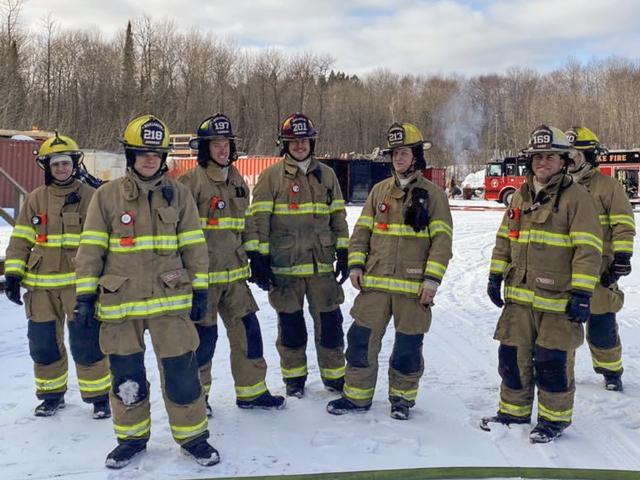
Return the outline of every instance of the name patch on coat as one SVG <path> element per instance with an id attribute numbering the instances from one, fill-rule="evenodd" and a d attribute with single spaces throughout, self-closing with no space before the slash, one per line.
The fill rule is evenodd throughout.
<path id="1" fill-rule="evenodd" d="M 407 268 L 406 271 L 407 274 L 422 274 L 423 272 L 422 268 Z"/>
<path id="2" fill-rule="evenodd" d="M 540 277 L 536 277 L 536 282 L 544 285 L 555 285 L 555 280 L 553 279 Z"/>

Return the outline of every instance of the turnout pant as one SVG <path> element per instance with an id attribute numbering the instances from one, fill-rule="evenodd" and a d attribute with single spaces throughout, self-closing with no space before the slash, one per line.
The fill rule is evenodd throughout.
<path id="1" fill-rule="evenodd" d="M 28 335 L 30 355 L 34 363 L 36 394 L 39 399 L 56 398 L 64 395 L 67 389 L 68 379 L 68 359 L 64 341 L 64 324 L 68 320 L 70 350 L 75 364 L 81 398 L 88 403 L 106 400 L 111 383 L 108 361 L 99 346 L 99 329 L 97 321 L 90 327 L 84 327 L 73 322 L 73 311 L 76 299 L 75 287 L 59 289 L 37 289 L 27 292 L 24 298 L 26 313 L 28 320 Z"/>
<path id="2" fill-rule="evenodd" d="M 598 373 L 606 375 L 619 375 L 623 373 L 622 358 L 622 348 L 615 314 L 622 308 L 624 300 L 623 292 L 615 284 L 607 288 L 598 283 L 595 289 L 592 301 L 592 314 L 587 323 L 587 341 L 591 353 L 593 368 Z"/>
<path id="3" fill-rule="evenodd" d="M 144 359 L 145 348 L 144 332 L 149 331 L 160 374 L 163 397 L 173 438 L 181 445 L 203 435 L 208 435 L 208 427 L 203 390 L 199 380 L 195 350 L 198 344 L 198 336 L 195 327 L 191 321 L 180 316 L 163 316 L 149 319 L 128 319 L 118 323 L 102 322 L 100 333 L 100 345 L 109 358 L 113 378 L 110 398 L 115 433 L 119 443 L 129 442 L 147 442 L 151 429 L 149 384 L 147 380 Z"/>
<path id="4" fill-rule="evenodd" d="M 278 314 L 278 335 L 276 344 L 280 357 L 282 375 L 285 382 L 305 380 L 308 375 L 306 349 L 308 337 L 303 311 L 303 304 L 305 295 L 309 305 L 309 310 L 314 322 L 314 337 L 320 373 L 324 383 L 344 377 L 344 336 L 342 326 L 343 320 L 339 305 L 344 302 L 344 293 L 332 274 L 319 274 L 311 277 L 276 276 L 276 284 L 269 292 L 269 301 Z"/>
<path id="5" fill-rule="evenodd" d="M 209 288 L 209 304 L 206 318 L 196 325 L 200 342 L 196 351 L 200 380 L 207 395 L 210 390 L 212 381 L 211 368 L 218 336 L 217 325 L 217 315 L 220 314 L 226 330 L 230 346 L 230 354 L 231 372 L 234 379 L 236 397 L 241 400 L 253 400 L 268 390 L 265 381 L 267 366 L 263 356 L 263 345 L 260 326 L 255 312 L 259 309 L 245 281 L 237 281 L 224 285 L 217 285 Z"/>
<path id="6" fill-rule="evenodd" d="M 582 344 L 584 337 L 582 324 L 569 321 L 565 314 L 550 313 L 534 310 L 530 307 L 508 302 L 499 319 L 494 338 L 500 341 L 499 352 L 499 373 L 502 379 L 499 408 L 500 412 L 518 417 L 531 418 L 535 386 L 538 386 L 538 419 L 570 423 L 572 418 L 575 389 L 574 372 L 575 350 Z"/>
<path id="7" fill-rule="evenodd" d="M 355 299 L 351 312 L 354 321 L 347 334 L 348 345 L 346 355 L 347 363 L 343 395 L 356 405 L 365 406 L 371 404 L 374 394 L 378 371 L 378 358 L 381 348 L 381 343 L 391 317 L 394 317 L 395 338 L 389 364 L 389 400 L 393 403 L 401 403 L 411 407 L 415 405 L 420 380 L 424 371 L 424 362 L 422 352 L 424 334 L 429 330 L 431 322 L 431 307 L 423 306 L 416 297 L 371 290 L 362 290 Z"/>

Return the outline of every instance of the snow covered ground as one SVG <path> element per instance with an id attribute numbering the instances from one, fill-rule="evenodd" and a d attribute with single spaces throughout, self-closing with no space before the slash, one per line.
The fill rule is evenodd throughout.
<path id="1" fill-rule="evenodd" d="M 275 412 L 247 411 L 236 408 L 228 358 L 228 344 L 222 327 L 214 364 L 213 397 L 214 418 L 210 421 L 211 442 L 221 452 L 222 462 L 213 468 L 202 468 L 181 454 L 171 438 L 159 388 L 159 380 L 155 360 L 148 341 L 147 366 L 151 387 L 153 428 L 148 452 L 122 471 L 113 472 L 102 467 L 105 456 L 115 444 L 111 422 L 91 420 L 89 406 L 82 404 L 72 370 L 66 408 L 50 419 L 36 418 L 31 414 L 36 404 L 23 310 L 0 296 L 0 386 L 0 474 L 3 479 L 135 479 L 221 477 L 450 466 L 525 466 L 640 470 L 640 262 L 634 257 L 634 273 L 622 281 L 627 303 L 619 318 L 624 347 L 625 393 L 605 392 L 600 378 L 592 371 L 587 347 L 579 349 L 576 370 L 577 389 L 574 424 L 561 439 L 551 445 L 530 445 L 527 436 L 530 427 L 496 428 L 488 434 L 476 427 L 481 416 L 494 413 L 498 402 L 497 343 L 491 338 L 499 311 L 486 299 L 485 288 L 490 255 L 501 211 L 454 211 L 454 257 L 435 301 L 432 329 L 425 339 L 426 372 L 410 422 L 402 422 L 389 418 L 387 369 L 393 338 L 392 326 L 384 339 L 379 380 L 372 410 L 364 415 L 334 417 L 325 412 L 325 404 L 336 396 L 323 390 L 311 341 L 308 349 L 310 373 L 306 398 L 289 399 L 286 410 Z M 266 358 L 270 368 L 267 381 L 273 393 L 283 393 L 275 347 L 276 317 L 264 292 L 252 287 L 259 304 Z M 345 332 L 351 321 L 348 312 L 357 292 L 345 283 Z M 353 226 L 361 209 L 349 206 L 349 223 Z M 0 227 L 0 246 L 10 230 Z"/>

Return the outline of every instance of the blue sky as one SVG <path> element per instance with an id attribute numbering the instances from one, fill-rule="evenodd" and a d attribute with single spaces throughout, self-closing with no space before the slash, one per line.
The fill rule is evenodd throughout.
<path id="1" fill-rule="evenodd" d="M 42 18 L 49 12 L 61 28 L 98 29 L 109 36 L 124 28 L 128 19 L 147 14 L 154 20 L 173 19 L 180 30 L 198 29 L 255 49 L 278 47 L 291 54 L 306 51 L 334 56 L 334 68 L 361 75 L 375 69 L 384 68 L 400 73 L 427 74 L 457 73 L 470 75 L 503 71 L 512 66 L 529 67 L 544 71 L 562 67 L 570 56 L 584 62 L 613 55 L 623 56 L 635 61 L 640 50 L 640 33 L 636 32 L 640 11 L 640 0 L 487 0 L 315 0 L 280 1 L 276 0 L 183 0 L 179 1 L 134 0 L 26 0 L 21 16 L 22 26 L 36 32 L 42 28 Z"/>

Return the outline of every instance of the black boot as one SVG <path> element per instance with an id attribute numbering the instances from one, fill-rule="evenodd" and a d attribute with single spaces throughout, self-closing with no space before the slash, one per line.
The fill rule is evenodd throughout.
<path id="1" fill-rule="evenodd" d="M 481 419 L 480 428 L 486 431 L 491 431 L 490 424 L 493 423 L 498 423 L 503 425 L 508 426 L 512 424 L 530 424 L 530 417 L 519 417 L 507 414 L 502 412 L 498 412 L 495 416 L 484 417 Z"/>
<path id="2" fill-rule="evenodd" d="M 344 377 L 341 377 L 337 379 L 322 379 L 326 390 L 330 392 L 335 393 L 341 394 L 343 390 L 344 384 Z"/>
<path id="3" fill-rule="evenodd" d="M 47 417 L 52 416 L 56 413 L 58 409 L 61 409 L 65 408 L 64 396 L 59 397 L 46 399 L 40 404 L 35 408 L 34 415 L 41 417 Z"/>
<path id="4" fill-rule="evenodd" d="M 623 385 L 621 379 L 621 374 L 604 374 L 605 390 L 623 392 Z"/>
<path id="5" fill-rule="evenodd" d="M 116 446 L 107 456 L 105 463 L 105 467 L 113 469 L 120 469 L 129 464 L 136 455 L 145 451 L 146 449 L 146 440 L 142 441 L 126 441 Z"/>
<path id="6" fill-rule="evenodd" d="M 256 408 L 268 410 L 274 409 L 279 410 L 285 408 L 286 403 L 284 396 L 272 395 L 267 391 L 258 397 L 250 401 L 237 399 L 236 403 L 239 408 L 246 409 L 252 409 Z"/>
<path id="7" fill-rule="evenodd" d="M 111 417 L 111 411 L 110 406 L 108 400 L 104 400 L 93 403 L 93 407 L 94 411 L 93 412 L 93 419 L 107 419 Z"/>
<path id="8" fill-rule="evenodd" d="M 286 395 L 291 397 L 304 398 L 305 383 L 306 377 L 302 377 L 298 378 L 291 379 L 286 381 Z"/>
<path id="9" fill-rule="evenodd" d="M 191 457 L 199 464 L 203 466 L 212 466 L 220 462 L 219 452 L 207 442 L 207 436 L 200 436 L 194 440 L 182 445 L 182 451 L 187 455 Z"/>
<path id="10" fill-rule="evenodd" d="M 563 431 L 569 426 L 568 422 L 551 421 L 543 419 L 539 419 L 538 423 L 531 431 L 529 436 L 531 443 L 548 443 L 561 436 Z"/>
<path id="11" fill-rule="evenodd" d="M 364 406 L 359 406 L 355 404 L 349 400 L 343 397 L 335 400 L 330 401 L 327 405 L 327 412 L 334 415 L 341 415 L 349 413 L 363 413 L 367 411 L 371 408 L 371 404 Z"/>
<path id="12" fill-rule="evenodd" d="M 206 412 L 206 416 L 209 418 L 213 417 L 213 411 L 211 406 L 209 403 L 209 397 L 207 394 L 205 397 Z"/>
<path id="13" fill-rule="evenodd" d="M 391 405 L 391 409 L 390 416 L 395 419 L 402 420 L 408 420 L 410 415 L 410 411 L 408 406 L 404 404 L 400 403 L 396 403 Z"/>

